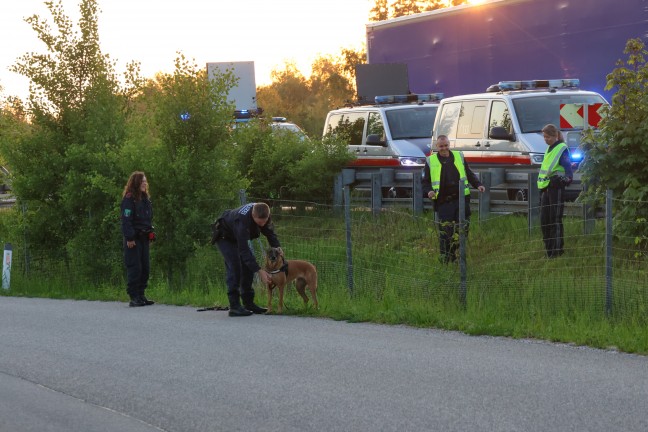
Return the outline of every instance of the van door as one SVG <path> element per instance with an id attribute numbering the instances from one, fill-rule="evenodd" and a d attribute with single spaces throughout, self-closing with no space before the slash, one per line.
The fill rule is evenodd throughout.
<path id="1" fill-rule="evenodd" d="M 369 111 L 367 117 L 366 135 L 359 153 L 358 157 L 367 159 L 366 164 L 380 166 L 392 164 L 398 164 L 398 161 L 394 159 L 394 153 L 388 144 L 383 120 L 380 112 L 376 111 Z"/>
<path id="2" fill-rule="evenodd" d="M 506 130 L 511 139 L 499 137 L 488 137 L 483 146 L 483 154 L 482 158 L 484 163 L 490 166 L 528 164 L 529 162 L 528 155 L 525 155 L 515 134 L 510 110 L 505 100 L 493 100 L 490 108 L 488 124 L 489 131 L 494 127 L 500 127 Z"/>
<path id="3" fill-rule="evenodd" d="M 454 148 L 463 152 L 466 160 L 470 163 L 480 163 L 483 151 L 487 142 L 487 126 L 486 122 L 488 100 L 472 100 L 462 102 L 457 125 L 456 139 L 454 143 Z"/>
<path id="4" fill-rule="evenodd" d="M 366 123 L 366 111 L 354 111 L 350 112 L 333 113 L 329 115 L 325 128 L 325 136 L 331 136 L 342 141 L 347 143 L 350 152 L 358 157 L 366 156 L 366 147 L 363 143 L 365 125 Z"/>

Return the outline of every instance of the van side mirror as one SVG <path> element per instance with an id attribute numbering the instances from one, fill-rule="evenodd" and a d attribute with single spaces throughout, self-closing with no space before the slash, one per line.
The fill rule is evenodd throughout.
<path id="1" fill-rule="evenodd" d="M 376 134 L 370 134 L 367 136 L 366 143 L 368 145 L 373 145 L 386 146 L 386 141 L 382 140 L 380 135 Z"/>
<path id="2" fill-rule="evenodd" d="M 489 134 L 489 138 L 494 139 L 502 140 L 515 141 L 513 133 L 509 133 L 508 129 L 503 127 L 497 126 L 490 128 Z"/>

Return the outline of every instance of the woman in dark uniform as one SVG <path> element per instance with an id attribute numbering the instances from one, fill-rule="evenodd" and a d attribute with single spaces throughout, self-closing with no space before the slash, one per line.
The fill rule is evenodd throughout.
<path id="1" fill-rule="evenodd" d="M 140 171 L 135 171 L 131 175 L 124 189 L 121 205 L 121 225 L 123 237 L 124 260 L 127 271 L 127 292 L 130 298 L 129 307 L 137 307 L 155 304 L 145 297 L 145 290 L 148 284 L 150 268 L 149 245 L 155 238 L 152 223 L 153 212 L 148 190 L 148 184 L 145 174 Z"/>

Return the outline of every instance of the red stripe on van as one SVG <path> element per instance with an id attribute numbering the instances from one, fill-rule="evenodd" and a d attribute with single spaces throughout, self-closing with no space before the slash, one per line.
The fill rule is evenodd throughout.
<path id="1" fill-rule="evenodd" d="M 526 155 L 520 155 L 518 156 L 506 156 L 470 157 L 466 156 L 465 158 L 469 163 L 474 164 L 490 164 L 513 165 L 531 165 L 531 161 L 530 156 Z"/>
<path id="2" fill-rule="evenodd" d="M 349 166 L 400 166 L 400 163 L 398 159 L 386 158 L 378 158 L 374 159 L 368 158 L 359 158 L 349 163 Z"/>

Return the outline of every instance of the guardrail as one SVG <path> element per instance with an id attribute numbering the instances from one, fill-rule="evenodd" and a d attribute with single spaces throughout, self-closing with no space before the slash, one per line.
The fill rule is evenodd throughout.
<path id="1" fill-rule="evenodd" d="M 9 208 L 15 205 L 16 199 L 12 196 L 8 194 L 0 194 L 0 209 Z"/>
<path id="2" fill-rule="evenodd" d="M 334 205 L 342 207 L 344 203 L 345 187 L 362 193 L 349 196 L 352 204 L 369 205 L 374 214 L 378 214 L 384 207 L 409 207 L 414 214 L 420 214 L 426 209 L 432 209 L 433 203 L 422 196 L 422 168 L 353 168 L 343 169 L 336 179 L 334 189 Z M 537 187 L 538 170 L 527 167 L 509 167 L 490 169 L 474 169 L 487 191 L 480 194 L 473 193 L 471 203 L 478 211 L 480 220 L 489 219 L 491 214 L 518 213 L 527 213 L 529 228 L 539 225 L 539 191 Z M 565 202 L 565 215 L 582 217 L 585 223 L 584 232 L 589 233 L 593 228 L 595 213 L 589 206 L 574 202 Z M 526 191 L 526 201 L 493 199 L 493 192 L 503 193 L 511 189 Z M 582 187 L 579 176 L 575 176 L 574 181 L 567 190 L 577 196 Z M 389 192 L 394 190 L 405 197 L 392 197 Z"/>

